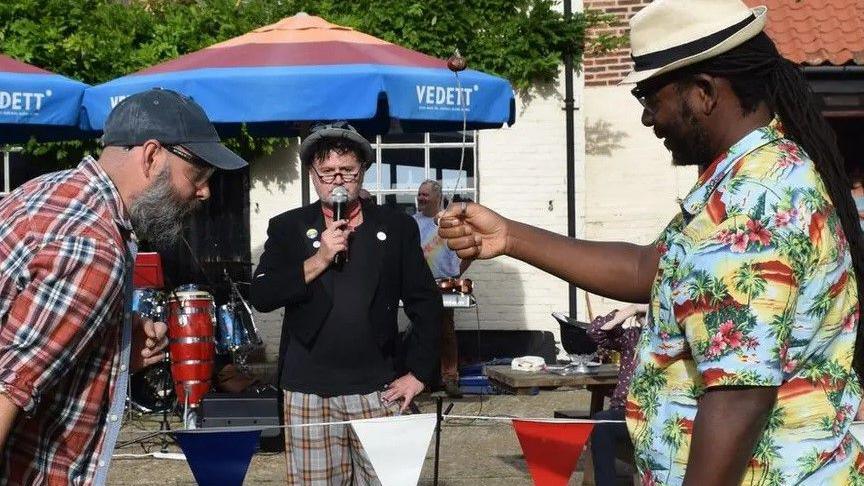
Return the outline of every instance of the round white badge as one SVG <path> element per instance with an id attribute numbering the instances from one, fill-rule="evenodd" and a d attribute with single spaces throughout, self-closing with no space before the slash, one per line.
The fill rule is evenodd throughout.
<path id="1" fill-rule="evenodd" d="M 310 239 L 315 239 L 318 235 L 318 231 L 314 228 L 309 228 L 306 233 L 306 236 Z"/>
<path id="2" fill-rule="evenodd" d="M 317 249 L 318 248 L 321 246 L 321 242 L 316 240 L 316 241 L 313 242 L 312 246 Z"/>
<path id="3" fill-rule="evenodd" d="M 385 241 L 387 239 L 387 235 L 383 231 L 379 231 L 377 234 L 377 238 L 381 241 Z"/>

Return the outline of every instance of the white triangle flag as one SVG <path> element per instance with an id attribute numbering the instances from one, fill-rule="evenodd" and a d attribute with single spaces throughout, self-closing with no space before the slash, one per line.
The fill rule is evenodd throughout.
<path id="1" fill-rule="evenodd" d="M 373 466 L 382 486 L 401 486 L 416 485 L 418 481 L 436 422 L 436 414 L 418 414 L 356 420 L 350 422 Z"/>

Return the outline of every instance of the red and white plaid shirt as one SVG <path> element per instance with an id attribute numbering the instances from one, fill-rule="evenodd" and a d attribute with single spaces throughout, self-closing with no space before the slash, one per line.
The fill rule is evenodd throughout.
<path id="1" fill-rule="evenodd" d="M 108 410 L 118 375 L 126 371 L 120 360 L 120 346 L 124 306 L 124 282 L 131 267 L 126 242 L 134 236 L 115 186 L 95 160 L 87 156 L 76 169 L 47 174 L 25 184 L 0 201 L 0 391 L 21 409 L 0 456 L 0 484 L 43 485 L 89 484 L 93 481 L 105 436 Z"/>

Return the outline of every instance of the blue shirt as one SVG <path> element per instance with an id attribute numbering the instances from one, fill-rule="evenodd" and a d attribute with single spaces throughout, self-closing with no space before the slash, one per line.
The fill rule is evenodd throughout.
<path id="1" fill-rule="evenodd" d="M 435 279 L 454 277 L 459 276 L 460 272 L 459 270 L 461 261 L 454 251 L 449 248 L 444 240 L 438 236 L 438 227 L 435 222 L 434 218 L 428 217 L 419 212 L 412 216 L 417 222 L 419 229 L 421 246 L 425 258 Z"/>

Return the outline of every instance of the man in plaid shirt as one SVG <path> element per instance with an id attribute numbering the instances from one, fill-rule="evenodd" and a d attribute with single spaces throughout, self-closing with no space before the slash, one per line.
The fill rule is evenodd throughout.
<path id="1" fill-rule="evenodd" d="M 215 168 L 238 169 L 247 163 L 224 147 L 202 109 L 191 100 L 168 90 L 152 90 L 128 97 L 113 110 L 105 124 L 104 149 L 98 161 L 87 156 L 77 168 L 45 175 L 26 183 L 0 202 L 0 484 L 104 484 L 126 396 L 130 353 L 133 369 L 160 360 L 165 345 L 165 325 L 131 316 L 131 276 L 138 236 L 158 246 L 170 245 L 181 234 L 183 217 L 209 196 L 208 180 Z"/>

